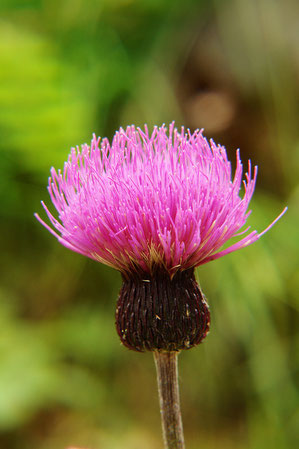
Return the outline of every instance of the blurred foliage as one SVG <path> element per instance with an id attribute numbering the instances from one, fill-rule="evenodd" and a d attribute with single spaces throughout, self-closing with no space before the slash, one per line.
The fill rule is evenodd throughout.
<path id="1" fill-rule="evenodd" d="M 299 280 L 298 256 L 299 188 L 298 184 L 299 152 L 298 114 L 299 104 L 298 2 L 291 0 L 282 3 L 269 0 L 213 0 L 171 0 L 2 0 L 0 26 L 0 186 L 1 204 L 0 371 L 0 447 L 7 449 L 61 449 L 71 445 L 101 449 L 150 449 L 162 447 L 154 368 L 150 354 L 136 354 L 121 347 L 114 329 L 114 309 L 120 283 L 119 273 L 64 249 L 33 219 L 33 212 L 41 210 L 39 200 L 47 198 L 46 182 L 50 166 L 62 167 L 70 147 L 89 141 L 93 132 L 110 137 L 118 126 L 167 123 L 173 119 L 191 128 L 204 127 L 206 135 L 225 145 L 232 160 L 236 148 L 240 147 L 243 161 L 250 157 L 260 170 L 250 225 L 259 230 L 265 228 L 287 203 L 289 210 L 280 222 L 255 245 L 198 269 L 198 277 L 211 305 L 212 329 L 204 345 L 180 355 L 182 404 L 187 447 L 192 449 L 220 447 L 230 449 L 290 449 L 296 447 L 296 425 L 298 421 L 298 392 L 295 378 L 298 374 L 298 302 Z"/>

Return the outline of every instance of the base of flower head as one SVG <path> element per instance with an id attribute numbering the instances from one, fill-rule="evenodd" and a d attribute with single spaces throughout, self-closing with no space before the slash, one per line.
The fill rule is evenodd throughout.
<path id="1" fill-rule="evenodd" d="M 153 350 L 170 351 L 179 351 L 183 349 L 188 349 L 200 343 L 208 333 L 210 322 L 210 316 L 208 306 L 202 293 L 195 279 L 193 269 L 178 272 L 171 278 L 165 270 L 157 269 L 151 276 L 147 274 L 131 276 L 123 279 L 123 283 L 118 299 L 116 311 L 116 328 L 122 342 L 128 348 L 137 351 Z"/>

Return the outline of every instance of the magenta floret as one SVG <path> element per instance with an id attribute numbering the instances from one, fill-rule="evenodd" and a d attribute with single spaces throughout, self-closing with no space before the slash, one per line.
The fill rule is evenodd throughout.
<path id="1" fill-rule="evenodd" d="M 66 247 L 124 272 L 140 269 L 145 272 L 150 272 L 154 266 L 161 265 L 172 275 L 177 271 L 195 267 L 225 255 L 255 242 L 282 216 L 286 209 L 260 234 L 255 230 L 248 233 L 249 228 L 240 233 L 250 213 L 247 209 L 254 191 L 257 173 L 257 166 L 251 174 L 250 160 L 244 182 L 244 195 L 240 196 L 243 170 L 238 150 L 235 174 L 232 180 L 231 165 L 227 158 L 225 148 L 205 139 L 198 129 L 192 134 L 182 128 L 179 132 L 172 123 L 168 129 L 164 125 L 149 134 L 147 127 L 143 130 L 131 126 L 116 132 L 111 145 L 107 139 L 99 140 L 94 135 L 90 148 L 87 144 L 72 150 L 62 172 L 52 168 L 48 188 L 51 199 L 59 215 L 58 221 L 43 204 L 53 228 L 49 226 L 37 215 L 38 220 Z M 230 238 L 245 234 L 238 242 L 221 251 L 221 248 Z"/>

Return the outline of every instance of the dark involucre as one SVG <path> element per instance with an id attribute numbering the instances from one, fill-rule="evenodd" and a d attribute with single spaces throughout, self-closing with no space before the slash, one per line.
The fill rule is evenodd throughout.
<path id="1" fill-rule="evenodd" d="M 116 328 L 123 344 L 130 349 L 138 351 L 153 350 L 176 351 L 190 348 L 200 343 L 208 333 L 210 322 L 210 316 L 208 306 L 194 276 L 194 270 L 178 271 L 172 279 L 164 269 L 157 269 L 151 276 L 147 274 L 131 276 L 123 279 L 123 283 L 118 299 L 116 311 Z"/>

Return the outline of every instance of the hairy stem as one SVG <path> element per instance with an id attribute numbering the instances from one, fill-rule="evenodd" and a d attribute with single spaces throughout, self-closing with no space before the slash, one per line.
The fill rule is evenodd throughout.
<path id="1" fill-rule="evenodd" d="M 178 352 L 164 352 L 154 351 L 154 357 L 156 366 L 157 374 L 159 396 L 162 425 L 163 434 L 165 449 L 185 449 L 183 430 L 180 406 L 178 380 L 177 358 Z"/>

